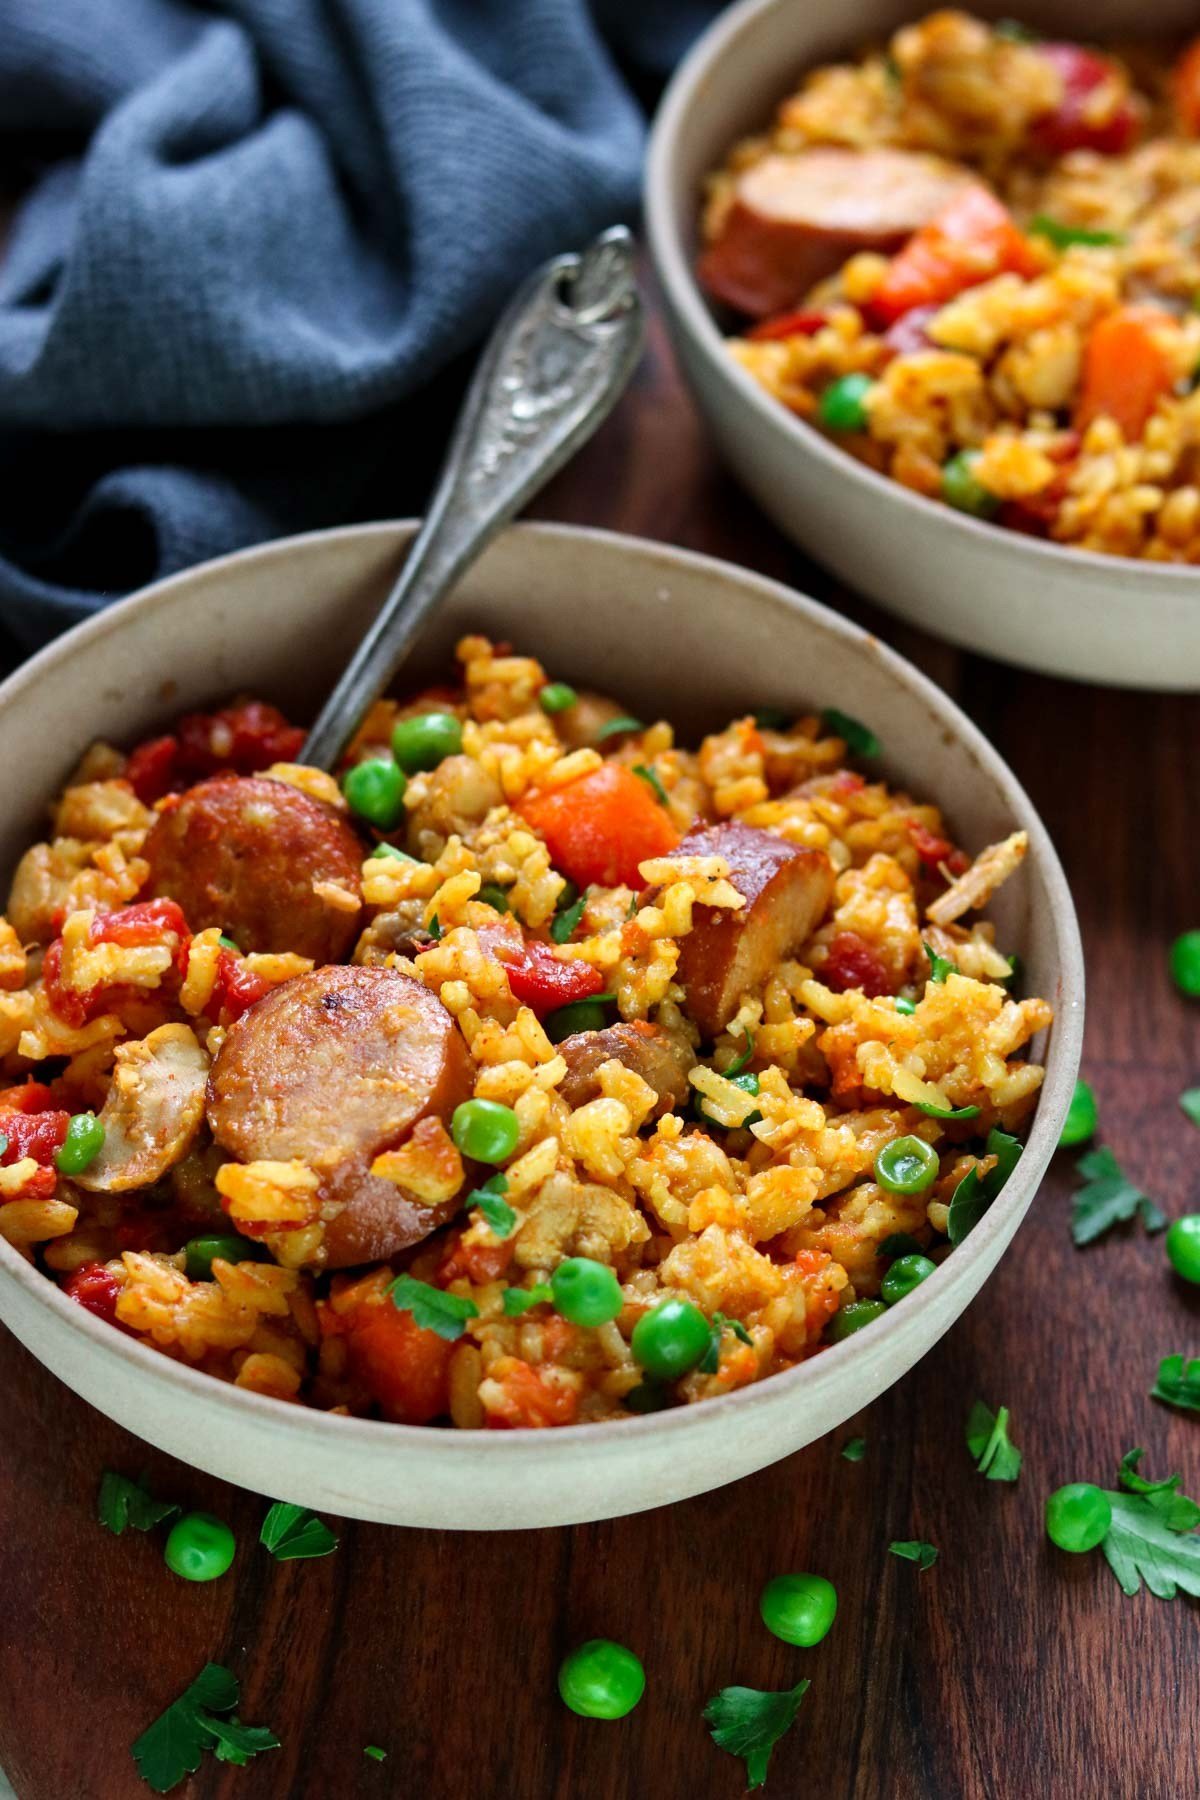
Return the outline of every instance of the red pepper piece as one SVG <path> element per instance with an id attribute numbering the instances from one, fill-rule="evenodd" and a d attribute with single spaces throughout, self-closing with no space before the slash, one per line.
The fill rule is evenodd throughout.
<path id="1" fill-rule="evenodd" d="M 857 988 L 870 998 L 893 993 L 893 983 L 880 957 L 857 933 L 843 932 L 836 935 L 830 944 L 828 957 L 819 974 L 824 984 L 835 992 L 842 992 Z"/>
<path id="2" fill-rule="evenodd" d="M 85 1265 L 70 1276 L 63 1286 L 63 1290 L 72 1300 L 109 1324 L 117 1325 L 116 1305 L 121 1286 L 114 1274 L 103 1264 L 92 1263 Z"/>

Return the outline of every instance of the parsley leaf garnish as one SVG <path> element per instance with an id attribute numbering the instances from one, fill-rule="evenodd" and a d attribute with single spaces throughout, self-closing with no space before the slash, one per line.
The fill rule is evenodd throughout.
<path id="1" fill-rule="evenodd" d="M 701 1373 L 711 1374 L 717 1371 L 719 1364 L 720 1345 L 724 1331 L 728 1328 L 743 1344 L 752 1345 L 753 1341 L 749 1332 L 740 1321 L 727 1318 L 723 1312 L 717 1311 L 712 1314 L 710 1342 L 707 1349 L 698 1367 Z"/>
<path id="2" fill-rule="evenodd" d="M 1043 236 L 1056 248 L 1062 249 L 1075 245 L 1081 245 L 1097 247 L 1119 245 L 1127 242 L 1124 234 L 1067 225 L 1048 215 L 1038 213 L 1029 223 L 1028 230 L 1031 234 Z"/>
<path id="3" fill-rule="evenodd" d="M 1017 1480 L 1022 1462 L 1022 1453 L 1011 1442 L 1008 1436 L 1009 1411 L 1001 1406 L 995 1414 L 980 1400 L 972 1406 L 966 1425 L 966 1442 L 979 1472 L 991 1480 L 1011 1482 Z"/>
<path id="4" fill-rule="evenodd" d="M 639 764 L 633 766 L 633 773 L 645 781 L 651 788 L 660 804 L 666 807 L 669 803 L 667 793 L 658 774 L 651 766 Z"/>
<path id="5" fill-rule="evenodd" d="M 243 1764 L 260 1751 L 280 1746 L 278 1738 L 266 1727 L 247 1727 L 235 1718 L 219 1718 L 214 1715 L 231 1713 L 238 1701 L 239 1683 L 228 1669 L 209 1663 L 183 1693 L 133 1744 L 132 1753 L 142 1778 L 158 1793 L 165 1793 L 198 1768 L 204 1750 L 214 1750 L 219 1760 Z"/>
<path id="6" fill-rule="evenodd" d="M 888 1259 L 893 1259 L 910 1254 L 924 1254 L 925 1247 L 908 1233 L 897 1233 L 890 1235 L 881 1242 L 876 1255 Z"/>
<path id="7" fill-rule="evenodd" d="M 1154 1385 L 1150 1391 L 1150 1396 L 1182 1410 L 1200 1411 L 1200 1358 L 1191 1359 L 1186 1364 L 1181 1353 L 1161 1359 Z"/>
<path id="8" fill-rule="evenodd" d="M 982 1109 L 977 1105 L 970 1105 L 959 1108 L 941 1109 L 925 1103 L 916 1103 L 916 1110 L 929 1117 L 944 1121 L 965 1121 L 978 1116 Z"/>
<path id="9" fill-rule="evenodd" d="M 522 1315 L 536 1305 L 553 1302 L 553 1289 L 547 1284 L 536 1284 L 529 1288 L 509 1287 L 505 1289 L 502 1302 L 503 1310 L 507 1317 L 516 1317 Z"/>
<path id="10" fill-rule="evenodd" d="M 504 1240 L 510 1236 L 517 1223 L 517 1214 L 501 1196 L 507 1191 L 508 1179 L 503 1173 L 496 1173 L 468 1195 L 466 1205 L 470 1207 L 477 1207 L 496 1236 Z"/>
<path id="11" fill-rule="evenodd" d="M 446 1341 L 455 1341 L 464 1333 L 467 1321 L 478 1316 L 478 1310 L 474 1302 L 466 1297 L 450 1293 L 405 1274 L 396 1278 L 387 1291 L 398 1310 L 410 1312 L 418 1328 L 431 1330 Z"/>
<path id="12" fill-rule="evenodd" d="M 731 1079 L 742 1072 L 748 1065 L 754 1053 L 754 1038 L 748 1029 L 744 1032 L 745 1042 L 745 1048 L 738 1056 L 723 1072 L 725 1079 Z"/>
<path id="13" fill-rule="evenodd" d="M 1162 1229 L 1167 1222 L 1155 1204 L 1131 1182 L 1120 1167 L 1112 1151 L 1106 1146 L 1100 1146 L 1078 1159 L 1076 1169 L 1086 1184 L 1074 1195 L 1072 1205 L 1072 1237 L 1078 1248 L 1097 1240 L 1119 1222 L 1128 1221 L 1140 1212 L 1145 1230 L 1152 1233 Z"/>
<path id="14" fill-rule="evenodd" d="M 882 747 L 878 738 L 871 730 L 851 715 L 834 708 L 826 708 L 821 715 L 821 724 L 825 730 L 845 741 L 850 750 L 859 756 L 870 759 L 878 758 L 882 753 Z"/>
<path id="15" fill-rule="evenodd" d="M 949 973 L 957 972 L 955 964 L 948 959 L 941 956 L 923 939 L 922 946 L 930 963 L 930 980 L 935 983 L 940 984 L 945 982 Z"/>
<path id="16" fill-rule="evenodd" d="M 430 920 L 427 929 L 432 940 L 437 941 L 443 937 L 444 933 L 438 915 L 435 913 Z"/>
<path id="17" fill-rule="evenodd" d="M 1023 1146 L 1019 1139 L 997 1129 L 991 1129 L 986 1140 L 986 1153 L 997 1158 L 996 1166 L 984 1177 L 983 1186 L 990 1199 L 994 1199 L 1002 1189 L 1021 1157 Z"/>
<path id="18" fill-rule="evenodd" d="M 736 1686 L 721 1689 L 705 1706 L 703 1716 L 718 1747 L 744 1760 L 748 1789 L 763 1786 L 772 1749 L 792 1725 L 800 1703 L 811 1683 L 805 1678 L 790 1690 L 771 1692 Z"/>
<path id="19" fill-rule="evenodd" d="M 635 717 L 624 715 L 610 720 L 594 732 L 593 736 L 596 744 L 613 736 L 633 732 L 643 732 L 646 728 L 644 723 Z"/>
<path id="20" fill-rule="evenodd" d="M 1182 1477 L 1174 1476 L 1153 1484 L 1136 1474 L 1136 1465 L 1144 1452 L 1133 1449 L 1121 1460 L 1120 1479 L 1124 1490 L 1106 1492 L 1112 1508 L 1112 1524 L 1100 1547 L 1126 1595 L 1137 1595 L 1143 1582 L 1156 1598 L 1175 1599 L 1178 1589 L 1200 1598 L 1200 1539 L 1192 1529 L 1200 1518 L 1200 1505 L 1178 1492 Z"/>
<path id="21" fill-rule="evenodd" d="M 381 1762 L 386 1759 L 387 1752 L 378 1746 L 374 1745 L 366 1745 L 363 1751 L 364 1756 L 368 1757 L 376 1761 Z"/>
<path id="22" fill-rule="evenodd" d="M 585 889 L 572 903 L 556 913 L 551 921 L 550 934 L 552 941 L 560 945 L 568 942 L 579 925 L 587 904 L 587 890 Z"/>
<path id="23" fill-rule="evenodd" d="M 1137 1473 L 1137 1465 L 1146 1452 L 1141 1447 L 1127 1451 L 1121 1462 L 1118 1476 L 1122 1487 L 1141 1496 L 1160 1513 L 1173 1531 L 1190 1532 L 1200 1521 L 1200 1505 L 1180 1492 L 1183 1477 L 1178 1474 L 1153 1483 Z"/>
<path id="24" fill-rule="evenodd" d="M 260 1529 L 260 1541 L 278 1561 L 317 1558 L 332 1553 L 338 1546 L 338 1537 L 310 1510 L 292 1503 L 277 1502 L 271 1506 Z"/>
<path id="25" fill-rule="evenodd" d="M 1200 1128 L 1200 1087 L 1195 1087 L 1184 1091 L 1179 1097 L 1179 1103 L 1180 1107 L 1191 1123 Z"/>
<path id="26" fill-rule="evenodd" d="M 950 1244 L 955 1248 L 961 1243 L 983 1216 L 991 1200 L 984 1190 L 977 1167 L 972 1167 L 957 1185 L 952 1196 L 947 1221 L 947 1234 Z"/>
<path id="27" fill-rule="evenodd" d="M 889 1552 L 898 1557 L 916 1563 L 921 1571 L 931 1568 L 936 1561 L 939 1554 L 937 1548 L 923 1541 L 914 1540 L 910 1541 L 894 1541 L 889 1544 Z"/>
<path id="28" fill-rule="evenodd" d="M 97 1498 L 97 1515 L 101 1523 L 116 1535 L 121 1535 L 128 1526 L 144 1533 L 181 1511 L 177 1504 L 154 1500 L 142 1482 L 132 1480 L 112 1471 L 104 1471 Z"/>
<path id="29" fill-rule="evenodd" d="M 862 1437 L 855 1437 L 846 1441 L 841 1450 L 842 1457 L 849 1462 L 856 1463 L 864 1459 L 866 1447 L 866 1440 Z"/>

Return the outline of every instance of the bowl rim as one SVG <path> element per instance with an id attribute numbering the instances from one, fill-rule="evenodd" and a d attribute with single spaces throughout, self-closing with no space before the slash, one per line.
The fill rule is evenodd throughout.
<path id="1" fill-rule="evenodd" d="M 688 116 L 717 65 L 741 39 L 768 32 L 777 23 L 786 36 L 792 20 L 807 17 L 791 0 L 738 0 L 697 39 L 676 70 L 655 113 L 648 145 L 644 186 L 644 211 L 647 240 L 657 275 L 676 321 L 705 359 L 716 378 L 728 386 L 767 432 L 775 432 L 787 451 L 817 458 L 831 473 L 862 487 L 865 498 L 909 508 L 932 529 L 948 529 L 984 554 L 1003 554 L 1003 547 L 1030 560 L 1029 577 L 1037 569 L 1117 581 L 1137 577 L 1178 590 L 1197 579 L 1196 567 L 1117 556 L 1039 539 L 949 508 L 868 467 L 778 402 L 727 352 L 726 341 L 694 275 L 684 236 L 675 219 L 673 197 L 678 140 Z M 1126 597 L 1140 605 L 1143 595 L 1131 592 Z"/>
<path id="2" fill-rule="evenodd" d="M 918 704 L 923 704 L 994 782 L 1024 829 L 1046 884 L 1060 970 L 1048 1072 L 1025 1147 L 1035 1146 L 1041 1161 L 1037 1176 L 1024 1156 L 1000 1195 L 968 1237 L 921 1287 L 924 1298 L 968 1283 L 973 1265 L 986 1258 L 1014 1212 L 1019 1220 L 1036 1193 L 1058 1137 L 1074 1087 L 1083 1033 L 1084 963 L 1077 918 L 1064 872 L 1045 825 L 1015 775 L 977 727 L 936 684 L 878 638 L 786 584 L 712 556 L 614 531 L 559 523 L 523 522 L 508 527 L 504 537 L 565 540 L 586 547 L 596 543 L 670 573 L 686 570 L 752 590 L 786 619 L 799 613 L 811 628 L 877 659 Z M 456 1431 L 327 1413 L 249 1391 L 193 1368 L 113 1328 L 70 1300 L 55 1283 L 0 1238 L 0 1266 L 40 1307 L 102 1356 L 129 1365 L 131 1377 L 179 1390 L 218 1410 L 228 1407 L 246 1425 L 325 1436 L 331 1449 L 373 1446 L 409 1457 L 423 1447 L 470 1460 L 483 1455 L 495 1461 L 525 1455 L 536 1438 L 540 1454 L 568 1455 L 582 1442 L 603 1445 L 607 1435 L 590 1422 L 550 1430 Z M 316 547 L 393 542 L 399 551 L 414 535 L 420 520 L 403 519 L 296 534 L 206 561 L 141 589 L 67 631 L 18 667 L 0 686 L 0 706 L 109 634 L 174 602 L 179 592 L 227 572 L 286 563 Z M 744 1412 L 781 1402 L 799 1389 L 819 1396 L 863 1346 L 857 1334 L 778 1374 L 706 1401 L 618 1421 L 622 1445 L 711 1428 L 734 1406 Z M 869 1342 L 878 1348 L 905 1331 L 914 1313 L 895 1308 L 873 1326 Z"/>

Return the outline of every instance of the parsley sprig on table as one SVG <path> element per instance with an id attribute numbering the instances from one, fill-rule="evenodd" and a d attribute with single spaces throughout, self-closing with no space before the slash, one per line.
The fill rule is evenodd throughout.
<path id="1" fill-rule="evenodd" d="M 1075 1168 L 1086 1184 L 1075 1193 L 1072 1204 L 1072 1237 L 1077 1248 L 1095 1241 L 1118 1223 L 1127 1221 L 1139 1214 L 1146 1232 L 1153 1233 L 1165 1228 L 1167 1221 L 1154 1202 L 1131 1182 L 1108 1146 L 1099 1146 L 1078 1159 Z"/>
<path id="2" fill-rule="evenodd" d="M 1138 1475 L 1136 1466 L 1145 1452 L 1137 1448 L 1127 1453 L 1120 1466 L 1121 1490 L 1106 1493 L 1112 1508 L 1112 1524 L 1100 1547 L 1123 1590 L 1129 1597 L 1138 1594 L 1143 1583 L 1156 1598 L 1174 1600 L 1179 1590 L 1200 1598 L 1200 1538 L 1193 1529 L 1200 1520 L 1200 1506 L 1179 1491 L 1183 1477 L 1176 1475 L 1155 1483 Z"/>
<path id="3" fill-rule="evenodd" d="M 744 1760 L 748 1787 L 752 1790 L 763 1786 L 772 1749 L 793 1724 L 801 1700 L 811 1684 L 806 1678 L 787 1691 L 774 1692 L 734 1686 L 721 1689 L 706 1705 L 703 1716 L 718 1747 Z"/>
<path id="4" fill-rule="evenodd" d="M 919 1540 L 894 1541 L 888 1545 L 890 1553 L 902 1559 L 916 1563 L 921 1571 L 931 1568 L 936 1561 L 939 1553 L 935 1546 Z"/>
<path id="5" fill-rule="evenodd" d="M 181 1511 L 177 1504 L 153 1499 L 143 1481 L 134 1481 L 112 1471 L 104 1471 L 97 1498 L 97 1517 L 107 1529 L 119 1536 L 129 1527 L 146 1533 L 165 1520 L 173 1517 Z"/>
<path id="6" fill-rule="evenodd" d="M 236 1717 L 218 1717 L 231 1714 L 239 1699 L 239 1682 L 228 1669 L 209 1663 L 183 1693 L 133 1744 L 132 1753 L 142 1778 L 158 1793 L 166 1793 L 199 1767 L 204 1750 L 211 1750 L 219 1760 L 242 1766 L 260 1752 L 279 1746 L 279 1740 L 268 1727 L 243 1725 Z"/>
<path id="7" fill-rule="evenodd" d="M 1002 1405 L 994 1415 L 984 1402 L 978 1400 L 972 1407 L 966 1426 L 966 1441 L 971 1454 L 975 1459 L 978 1472 L 995 1481 L 1016 1482 L 1022 1463 L 1022 1453 L 1011 1441 L 1008 1435 L 1009 1411 Z"/>
<path id="8" fill-rule="evenodd" d="M 1150 1396 L 1182 1410 L 1200 1412 L 1200 1357 L 1186 1361 L 1181 1353 L 1161 1359 L 1154 1385 L 1150 1391 Z"/>
<path id="9" fill-rule="evenodd" d="M 278 1561 L 317 1558 L 330 1554 L 337 1549 L 339 1540 L 329 1527 L 310 1510 L 292 1503 L 277 1502 L 271 1506 L 260 1529 L 260 1541 Z"/>

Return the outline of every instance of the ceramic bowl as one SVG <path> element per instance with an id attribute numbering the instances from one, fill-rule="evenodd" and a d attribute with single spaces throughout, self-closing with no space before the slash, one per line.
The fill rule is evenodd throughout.
<path id="1" fill-rule="evenodd" d="M 981 1224 L 917 1294 L 871 1328 L 788 1373 L 712 1402 L 617 1424 L 534 1431 L 466 1433 L 335 1417 L 251 1394 L 191 1370 L 101 1323 L 0 1241 L 0 1316 L 37 1357 L 90 1403 L 173 1456 L 251 1489 L 339 1514 L 410 1525 L 486 1529 L 547 1526 L 635 1512 L 705 1491 L 774 1461 L 839 1425 L 899 1377 L 942 1336 L 986 1279 L 1028 1208 L 1057 1141 L 1076 1075 L 1082 1032 L 1083 970 L 1074 909 L 1058 860 L 1032 804 L 987 741 L 938 689 L 875 639 L 786 588 L 716 561 L 635 540 L 576 528 L 524 525 L 505 533 L 446 605 L 416 661 L 444 671 L 459 635 L 479 628 L 539 656 L 557 676 L 612 692 L 642 716 L 673 718 L 684 741 L 751 707 L 835 704 L 869 721 L 884 743 L 887 775 L 943 805 L 958 839 L 972 851 L 1018 827 L 1030 833 L 1030 854 L 994 906 L 1000 942 L 1023 956 L 1030 988 L 1054 1004 L 1045 1085 L 1022 1162 Z M 46 649 L 0 688 L 0 766 L 8 773 L 0 839 L 0 893 L 27 843 L 45 829 L 45 805 L 93 738 L 129 744 L 181 710 L 247 690 L 310 718 L 393 577 L 412 527 L 383 524 L 287 540 L 207 564 L 124 601 Z"/>
<path id="2" fill-rule="evenodd" d="M 741 135 L 761 129 L 808 68 L 849 55 L 930 9 L 906 0 L 842 0 L 837 7 L 786 0 L 745 0 L 721 15 L 680 67 L 663 101 L 653 132 L 647 168 L 646 225 L 675 344 L 692 392 L 731 468 L 783 531 L 879 604 L 963 647 L 1041 671 L 1107 683 L 1173 690 L 1200 689 L 1200 569 L 1152 564 L 1068 549 L 974 520 L 912 492 L 859 463 L 771 398 L 727 352 L 719 318 L 693 279 L 703 179 Z M 1195 0 L 1034 0 L 1018 9 L 1023 20 L 1049 34 L 1093 41 L 1195 30 Z M 1013 11 L 1009 0 L 969 8 L 991 17 Z"/>

